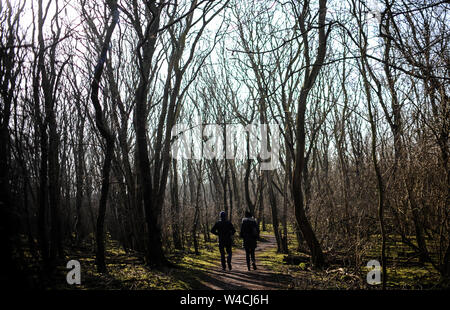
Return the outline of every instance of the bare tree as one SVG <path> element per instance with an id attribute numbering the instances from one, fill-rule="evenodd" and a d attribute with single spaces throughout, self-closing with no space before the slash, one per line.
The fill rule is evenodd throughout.
<path id="1" fill-rule="evenodd" d="M 110 183 L 110 177 L 111 165 L 114 148 L 114 137 L 104 120 L 102 108 L 98 98 L 99 86 L 104 67 L 106 61 L 107 53 L 113 32 L 118 22 L 119 14 L 117 3 L 113 2 L 109 2 L 108 5 L 112 15 L 112 20 L 107 29 L 106 35 L 103 43 L 98 61 L 94 71 L 93 80 L 91 86 L 91 100 L 95 110 L 95 118 L 97 127 L 106 144 L 105 156 L 102 171 L 102 185 L 99 206 L 99 213 L 97 218 L 96 235 L 97 244 L 96 261 L 98 271 L 104 273 L 107 271 L 105 260 L 104 233 L 104 224 L 108 194 Z"/>

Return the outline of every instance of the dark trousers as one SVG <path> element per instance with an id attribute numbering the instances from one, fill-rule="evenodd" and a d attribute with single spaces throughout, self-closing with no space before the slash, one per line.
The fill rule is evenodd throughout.
<path id="1" fill-rule="evenodd" d="M 252 262 L 254 265 L 255 263 L 255 248 L 253 247 L 245 247 L 246 257 L 247 265 L 249 269 L 250 267 L 250 258 Z"/>
<path id="2" fill-rule="evenodd" d="M 222 268 L 225 269 L 226 269 L 225 252 L 226 250 L 227 256 L 227 261 L 228 265 L 231 265 L 232 253 L 232 248 L 231 244 L 229 245 L 219 244 L 219 249 L 221 256 L 221 260 Z"/>

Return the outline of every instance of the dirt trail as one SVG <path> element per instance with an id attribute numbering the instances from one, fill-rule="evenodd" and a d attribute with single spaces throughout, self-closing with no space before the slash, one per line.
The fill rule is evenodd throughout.
<path id="1" fill-rule="evenodd" d="M 247 269 L 245 251 L 241 248 L 233 251 L 232 264 L 232 270 L 223 271 L 219 262 L 217 266 L 205 272 L 200 282 L 207 288 L 218 290 L 263 290 L 286 289 L 291 281 L 291 277 L 287 275 L 282 274 L 271 271 L 262 265 L 260 261 L 256 257 L 257 270 L 248 271 Z M 261 251 L 276 247 L 276 242 L 274 236 L 265 236 L 265 241 L 260 241 L 255 252 L 257 256 Z"/>

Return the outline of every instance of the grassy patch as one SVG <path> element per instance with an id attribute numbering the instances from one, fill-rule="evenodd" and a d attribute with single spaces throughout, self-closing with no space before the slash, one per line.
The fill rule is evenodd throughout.
<path id="1" fill-rule="evenodd" d="M 323 270 L 314 270 L 309 263 L 302 262 L 297 265 L 287 265 L 283 260 L 286 255 L 278 252 L 273 248 L 261 252 L 257 255 L 259 263 L 264 265 L 271 270 L 277 272 L 291 275 L 294 279 L 291 288 L 298 289 L 378 289 L 382 286 L 371 286 L 366 283 L 366 277 L 368 270 L 364 265 L 359 271 L 353 268 L 341 266 L 337 264 L 332 264 Z M 439 274 L 430 263 L 423 264 L 419 264 L 418 258 L 413 251 L 395 236 L 390 236 L 387 246 L 388 252 L 388 264 L 387 268 L 388 278 L 387 287 L 391 289 L 426 289 L 439 288 Z M 375 235 L 372 240 L 367 244 L 363 257 L 363 261 L 368 261 L 371 259 L 376 259 L 380 260 L 380 242 Z M 299 256 L 306 255 L 296 252 L 296 243 L 295 236 L 289 235 L 289 252 Z"/>
<path id="2" fill-rule="evenodd" d="M 392 235 L 388 235 L 386 242 L 387 274 L 387 287 L 395 289 L 424 289 L 439 288 L 440 282 L 440 276 L 438 271 L 429 263 L 420 263 L 417 253 L 402 241 L 400 236 Z M 364 262 L 375 259 L 381 262 L 381 236 L 377 235 L 372 235 L 363 255 Z M 408 241 L 417 246 L 414 236 L 407 236 Z M 367 270 L 364 265 L 361 269 L 361 273 L 365 275 Z M 433 246 L 432 240 L 427 240 L 428 246 Z M 437 262 L 437 256 L 432 254 L 431 258 Z"/>
<path id="3" fill-rule="evenodd" d="M 89 290 L 94 289 L 121 290 L 147 289 L 166 290 L 205 289 L 201 281 L 205 271 L 220 264 L 220 254 L 218 248 L 215 244 L 202 245 L 199 255 L 195 255 L 192 248 L 187 248 L 184 253 L 176 252 L 167 254 L 168 260 L 174 264 L 174 268 L 153 269 L 147 266 L 142 254 L 134 252 L 125 252 L 117 242 L 108 238 L 106 245 L 105 255 L 108 273 L 104 274 L 98 272 L 95 262 L 95 254 L 91 245 L 78 248 L 66 248 L 66 260 L 59 263 L 54 273 L 50 276 L 44 276 L 38 261 L 33 260 L 28 250 L 24 252 L 27 258 L 29 271 L 34 270 L 29 278 L 35 278 L 40 287 L 46 289 L 58 289 L 62 290 L 69 289 Z M 81 267 L 81 285 L 69 285 L 66 281 L 67 270 L 65 264 L 72 259 L 79 260 Z"/>

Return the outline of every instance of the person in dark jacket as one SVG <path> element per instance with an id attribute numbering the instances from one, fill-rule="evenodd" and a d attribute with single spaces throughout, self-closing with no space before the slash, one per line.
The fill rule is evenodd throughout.
<path id="1" fill-rule="evenodd" d="M 216 222 L 211 231 L 214 234 L 218 236 L 219 242 L 219 249 L 221 256 L 221 260 L 222 268 L 225 272 L 226 268 L 225 255 L 225 249 L 227 253 L 227 262 L 229 270 L 232 270 L 231 260 L 232 258 L 232 237 L 236 231 L 232 223 L 228 219 L 227 221 L 227 216 L 226 212 L 222 211 L 220 213 L 220 221 Z"/>
<path id="2" fill-rule="evenodd" d="M 246 258 L 248 270 L 250 271 L 250 260 L 251 258 L 253 269 L 255 270 L 257 269 L 255 259 L 255 251 L 257 244 L 257 240 L 259 237 L 259 227 L 252 215 L 249 211 L 245 211 L 245 216 L 242 220 L 240 232 L 240 237 L 243 238 L 243 244 L 246 254 Z"/>

